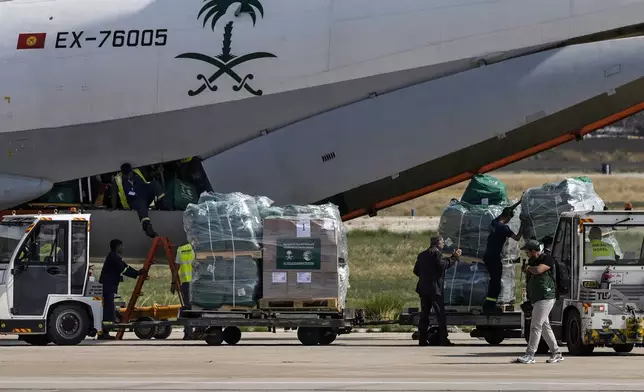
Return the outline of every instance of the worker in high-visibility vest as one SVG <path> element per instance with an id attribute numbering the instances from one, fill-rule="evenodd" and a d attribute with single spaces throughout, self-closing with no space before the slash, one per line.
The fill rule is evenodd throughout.
<path id="1" fill-rule="evenodd" d="M 132 209 L 136 210 L 144 231 L 149 237 L 154 238 L 157 234 L 152 227 L 149 215 L 149 208 L 156 203 L 157 207 L 162 207 L 165 201 L 165 195 L 162 190 L 158 189 L 156 181 L 147 181 L 139 169 L 132 169 L 130 164 L 126 163 L 121 166 L 121 171 L 114 177 L 115 189 L 118 193 L 121 204 L 124 209 Z"/>
<path id="2" fill-rule="evenodd" d="M 195 255 L 192 247 L 189 243 L 178 247 L 175 260 L 175 263 L 178 267 L 178 273 L 181 284 L 181 292 L 184 305 L 183 310 L 191 310 L 190 302 L 191 300 L 190 291 L 190 285 L 192 281 L 192 276 L 193 268 L 192 263 L 195 258 Z M 194 338 L 194 334 L 191 327 L 185 326 L 184 329 L 184 335 L 183 340 L 190 340 Z M 171 291 L 173 294 L 176 290 L 176 287 L 173 281 L 171 287 Z"/>
<path id="3" fill-rule="evenodd" d="M 56 248 L 56 255 L 52 251 L 52 243 L 46 243 L 41 245 L 39 249 L 39 257 L 41 262 L 46 262 L 48 257 L 52 257 L 51 258 L 50 262 L 59 262 L 59 263 L 64 261 L 64 256 L 62 250 L 58 245 Z"/>
<path id="4" fill-rule="evenodd" d="M 593 264 L 598 261 L 616 262 L 616 255 L 614 247 L 609 243 L 602 241 L 602 232 L 600 228 L 596 226 L 591 228 L 588 236 L 590 241 L 585 244 L 585 264 Z"/>

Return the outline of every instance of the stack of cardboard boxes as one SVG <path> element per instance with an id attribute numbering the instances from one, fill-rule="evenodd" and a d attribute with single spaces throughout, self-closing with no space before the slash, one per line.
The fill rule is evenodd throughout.
<path id="1" fill-rule="evenodd" d="M 264 248 L 263 257 L 263 299 L 294 299 L 337 298 L 342 297 L 338 265 L 338 244 L 339 234 L 332 219 L 310 219 L 294 217 L 268 217 L 264 220 L 263 243 Z"/>

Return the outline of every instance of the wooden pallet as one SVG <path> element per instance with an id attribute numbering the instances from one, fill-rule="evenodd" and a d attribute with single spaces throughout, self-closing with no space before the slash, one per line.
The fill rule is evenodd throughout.
<path id="1" fill-rule="evenodd" d="M 244 256 L 256 259 L 262 258 L 262 250 L 246 251 L 234 251 L 225 251 L 203 252 L 198 252 L 194 255 L 197 260 L 205 260 L 212 259 L 213 256 L 224 259 L 233 259 L 233 257 L 242 257 Z"/>
<path id="2" fill-rule="evenodd" d="M 264 309 L 283 310 L 339 310 L 339 302 L 338 298 L 325 298 L 303 299 L 298 300 L 286 299 L 270 299 L 262 298 L 260 301 L 260 308 Z"/>

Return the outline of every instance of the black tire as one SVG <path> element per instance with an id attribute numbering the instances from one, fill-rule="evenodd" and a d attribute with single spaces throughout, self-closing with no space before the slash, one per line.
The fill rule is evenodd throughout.
<path id="1" fill-rule="evenodd" d="M 242 335 L 240 328 L 236 327 L 226 327 L 223 331 L 223 340 L 229 345 L 234 345 L 238 343 L 241 339 Z"/>
<path id="2" fill-rule="evenodd" d="M 142 317 L 137 319 L 134 325 L 133 330 L 134 334 L 140 339 L 145 340 L 149 340 L 153 338 L 157 333 L 157 327 L 155 326 L 150 327 L 136 326 L 136 322 L 143 322 L 156 321 L 150 317 Z"/>
<path id="3" fill-rule="evenodd" d="M 157 326 L 156 328 L 156 332 L 154 336 L 155 339 L 159 339 L 163 340 L 168 338 L 171 335 L 172 331 L 172 325 L 167 325 L 163 326 Z M 168 321 L 165 319 L 161 321 Z"/>
<path id="4" fill-rule="evenodd" d="M 630 353 L 634 348 L 634 344 L 619 344 L 613 346 L 613 350 L 617 353 Z"/>
<path id="5" fill-rule="evenodd" d="M 51 341 L 47 335 L 48 334 L 42 334 L 38 335 L 19 335 L 19 340 L 21 340 L 31 345 L 38 346 L 43 346 L 47 345 L 52 342 Z"/>
<path id="6" fill-rule="evenodd" d="M 412 333 L 411 338 L 413 340 L 417 340 L 415 341 L 419 340 L 419 335 L 418 331 L 416 331 Z"/>
<path id="7" fill-rule="evenodd" d="M 62 304 L 54 309 L 48 316 L 47 335 L 50 341 L 57 345 L 76 345 L 83 341 L 87 335 L 89 330 L 89 318 L 86 312 L 80 305 L 72 304 Z"/>
<path id="8" fill-rule="evenodd" d="M 489 344 L 494 346 L 499 345 L 505 340 L 505 338 L 499 334 L 491 334 L 484 337 L 485 341 Z"/>
<path id="9" fill-rule="evenodd" d="M 204 334 L 204 339 L 207 344 L 213 346 L 217 346 L 221 345 L 224 340 L 224 335 L 221 327 L 209 327 Z"/>
<path id="10" fill-rule="evenodd" d="M 319 344 L 322 345 L 329 345 L 333 343 L 336 339 L 338 335 L 336 331 L 335 333 L 332 329 L 328 328 L 323 328 L 325 329 L 321 329 L 320 333 Z"/>
<path id="11" fill-rule="evenodd" d="M 583 337 L 581 331 L 581 318 L 579 312 L 575 309 L 568 312 L 566 319 L 566 341 L 569 354 L 573 356 L 586 356 L 592 354 L 595 346 L 583 344 Z"/>
<path id="12" fill-rule="evenodd" d="M 313 346 L 319 344 L 321 335 L 319 328 L 311 327 L 303 327 L 299 328 L 298 327 L 297 336 L 301 343 L 306 346 Z"/>

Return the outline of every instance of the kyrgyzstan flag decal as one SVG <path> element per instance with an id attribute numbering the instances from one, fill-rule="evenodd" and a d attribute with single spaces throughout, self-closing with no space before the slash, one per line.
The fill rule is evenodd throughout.
<path id="1" fill-rule="evenodd" d="M 42 49 L 45 45 L 46 33 L 22 33 L 18 35 L 17 50 L 24 49 Z"/>

